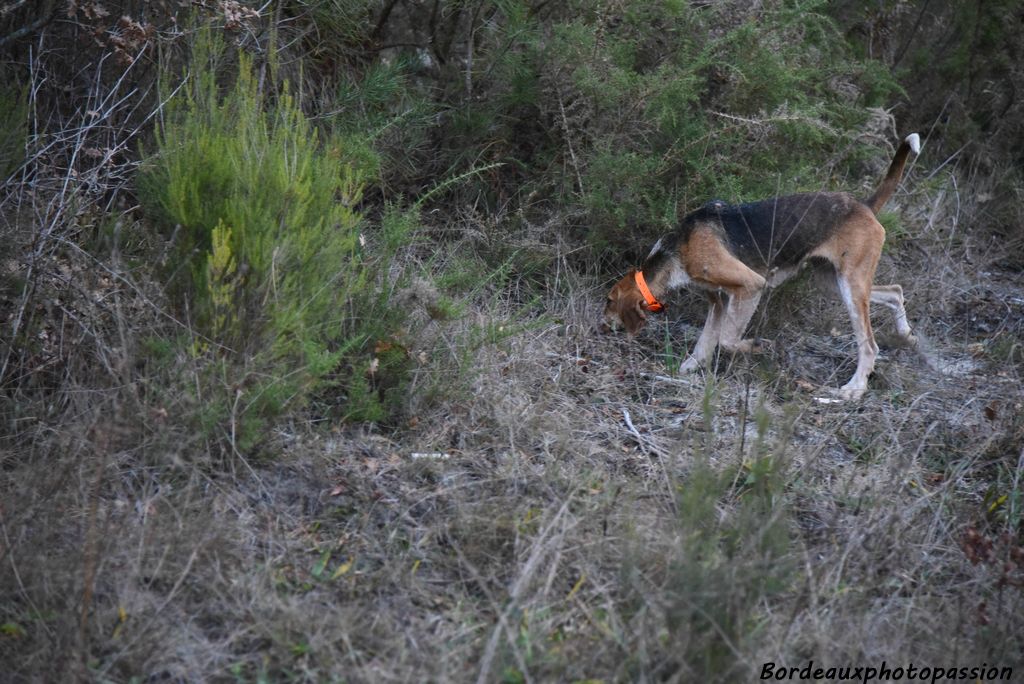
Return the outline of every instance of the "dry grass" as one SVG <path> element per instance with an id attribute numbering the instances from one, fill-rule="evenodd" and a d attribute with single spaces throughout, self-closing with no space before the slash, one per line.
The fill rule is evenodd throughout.
<path id="1" fill-rule="evenodd" d="M 804 285 L 776 293 L 755 325 L 776 347 L 764 357 L 720 359 L 713 370 L 692 378 L 673 378 L 665 325 L 685 324 L 670 336 L 675 355 L 695 340 L 700 306 L 684 295 L 637 340 L 595 334 L 592 327 L 603 286 L 561 262 L 548 296 L 524 314 L 515 282 L 475 302 L 467 315 L 434 340 L 418 386 L 445 381 L 461 343 L 460 326 L 530 318 L 526 331 L 477 351 L 448 402 L 420 406 L 409 426 L 395 433 L 294 424 L 256 459 L 222 461 L 145 397 L 145 372 L 124 370 L 139 331 L 126 323 L 138 292 L 120 272 L 103 299 L 121 313 L 79 339 L 60 364 L 66 375 L 50 375 L 65 403 L 47 419 L 8 412 L 11 429 L 2 460 L 0 659 L 15 682 L 68 676 L 95 681 L 173 680 L 404 681 L 738 680 L 757 675 L 762 663 L 856 665 L 898 664 L 1022 666 L 1021 522 L 1024 426 L 1020 338 L 1024 319 L 1024 284 L 1013 274 L 972 272 L 943 252 L 942 209 L 931 223 L 908 219 L 930 259 L 886 259 L 882 269 L 904 283 L 911 319 L 929 340 L 929 358 L 908 349 L 884 349 L 867 399 L 854 405 L 821 406 L 809 387 L 842 383 L 853 366 L 852 338 L 840 307 Z M 94 358 L 75 366 L 81 354 L 98 356 L 112 376 L 97 382 Z M 85 258 L 72 251 L 55 256 L 51 271 Z M 891 326 L 884 311 L 875 317 L 880 336 Z"/>
<path id="2" fill-rule="evenodd" d="M 111 88 L 93 85 L 54 138 L 32 141 L 38 155 L 0 207 L 0 288 L 0 421 L 0 670 L 8 681 L 744 681 L 758 676 L 762 663 L 839 665 L 1024 666 L 1024 343 L 1024 278 L 999 267 L 1004 250 L 980 228 L 982 178 L 936 177 L 897 197 L 903 236 L 884 257 L 878 281 L 902 283 L 922 352 L 883 345 L 892 322 L 884 310 L 874 317 L 883 348 L 868 396 L 857 404 L 823 406 L 812 399 L 818 387 L 842 385 L 854 368 L 854 343 L 842 307 L 805 281 L 773 292 L 755 319 L 754 333 L 776 342 L 766 356 L 718 360 L 708 372 L 682 379 L 671 374 L 704 320 L 697 297 L 682 295 L 639 338 L 597 335 L 593 326 L 607 283 L 579 261 L 575 246 L 545 241 L 568 233 L 553 214 L 549 224 L 515 231 L 523 217 L 480 217 L 465 208 L 459 221 L 434 232 L 447 252 L 428 255 L 437 270 L 460 255 L 536 253 L 543 274 L 489 281 L 467 300 L 465 314 L 443 326 L 417 310 L 419 364 L 410 390 L 408 423 L 395 429 L 325 425 L 318 415 L 295 416 L 257 453 L 234 453 L 196 433 L 184 417 L 203 401 L 193 360 L 153 355 L 147 345 L 193 334 L 186 322 L 172 316 L 148 270 L 139 269 L 121 252 L 159 253 L 161 245 L 129 245 L 145 232 L 118 212 L 129 199 L 141 110 L 126 96 L 137 61 Z M 415 294 L 422 300 L 437 296 L 428 283 Z"/>

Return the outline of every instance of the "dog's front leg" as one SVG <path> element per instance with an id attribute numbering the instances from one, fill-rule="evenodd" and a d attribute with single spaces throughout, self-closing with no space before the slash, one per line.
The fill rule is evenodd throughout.
<path id="1" fill-rule="evenodd" d="M 719 344 L 723 315 L 726 308 L 721 294 L 717 292 L 708 292 L 709 308 L 705 325 L 691 354 L 680 367 L 680 372 L 685 373 L 693 372 L 710 361 L 715 348 Z"/>

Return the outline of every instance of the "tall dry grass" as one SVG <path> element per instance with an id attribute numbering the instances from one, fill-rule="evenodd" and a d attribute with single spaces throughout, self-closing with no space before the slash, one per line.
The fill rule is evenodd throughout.
<path id="1" fill-rule="evenodd" d="M 419 331 L 408 343 L 411 381 L 400 425 L 330 423 L 313 410 L 281 419 L 261 449 L 240 453 L 195 430 L 184 417 L 203 390 L 196 360 L 158 343 L 197 334 L 138 255 L 170 253 L 133 211 L 134 147 L 162 105 L 131 79 L 142 54 L 121 79 L 105 80 L 92 70 L 53 111 L 32 100 L 27 159 L 3 194 L 0 411 L 0 669 L 10 681 L 703 681 L 736 681 L 758 677 L 764 664 L 844 666 L 1021 666 L 1024 484 L 1024 282 L 1005 263 L 1006 248 L 983 227 L 996 179 L 925 154 L 890 207 L 890 240 L 878 280 L 902 282 L 921 351 L 884 345 L 867 398 L 856 404 L 823 406 L 812 399 L 819 386 L 837 386 L 853 371 L 855 346 L 842 306 L 808 278 L 773 292 L 755 318 L 752 332 L 775 342 L 764 356 L 716 359 L 712 368 L 685 379 L 672 374 L 703 322 L 702 302 L 684 293 L 671 301 L 668 313 L 635 339 L 599 335 L 593 327 L 609 278 L 570 237 L 580 215 L 552 206 L 488 213 L 473 205 L 421 214 L 423 240 L 397 249 L 394 270 L 382 276 Z M 35 60 L 29 98 L 61 75 Z M 891 324 L 884 310 L 874 319 L 882 343 Z M 434 277 L 397 284 L 402 270 Z"/>

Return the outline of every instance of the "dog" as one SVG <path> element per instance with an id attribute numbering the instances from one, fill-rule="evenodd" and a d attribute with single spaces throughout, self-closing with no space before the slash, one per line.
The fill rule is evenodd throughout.
<path id="1" fill-rule="evenodd" d="M 876 215 L 896 190 L 909 157 L 920 153 L 920 137 L 915 133 L 906 137 L 898 148 L 885 177 L 873 195 L 864 202 L 845 192 L 820 192 L 789 195 L 736 206 L 713 200 L 685 217 L 678 229 L 658 240 L 639 269 L 632 270 L 610 290 L 604 312 L 604 330 L 623 328 L 632 335 L 641 330 L 650 312 L 662 311 L 662 301 L 669 292 L 688 285 L 703 292 L 710 301 L 706 323 L 690 355 L 681 366 L 681 372 L 692 372 L 710 361 L 717 346 L 731 353 L 758 351 L 758 341 L 741 338 L 766 287 L 775 287 L 794 275 L 808 259 L 823 259 L 834 267 L 835 281 L 850 318 L 857 341 L 857 367 L 853 376 L 838 392 L 838 401 L 862 398 L 878 352 L 869 315 L 869 304 L 881 304 L 893 310 L 898 335 L 910 346 L 916 345 L 906 314 L 902 289 L 898 284 L 877 286 L 872 283 L 886 234 Z"/>

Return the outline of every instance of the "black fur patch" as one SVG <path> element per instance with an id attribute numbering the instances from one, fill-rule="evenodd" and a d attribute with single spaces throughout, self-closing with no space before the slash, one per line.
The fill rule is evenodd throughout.
<path id="1" fill-rule="evenodd" d="M 644 260 L 640 269 L 644 273 L 649 275 L 658 272 L 662 266 L 666 263 L 670 256 L 676 253 L 681 239 L 688 239 L 690 231 L 683 231 L 686 229 L 674 231 L 660 238 L 660 248 L 656 251 L 652 251 Z"/>
<path id="2" fill-rule="evenodd" d="M 723 232 L 727 247 L 744 263 L 754 270 L 763 273 L 775 267 L 786 268 L 798 265 L 810 252 L 829 238 L 860 202 L 847 193 L 806 193 L 779 197 L 745 204 L 730 205 L 718 200 L 712 201 L 685 217 L 678 235 L 685 240 L 698 224 L 717 224 Z"/>

